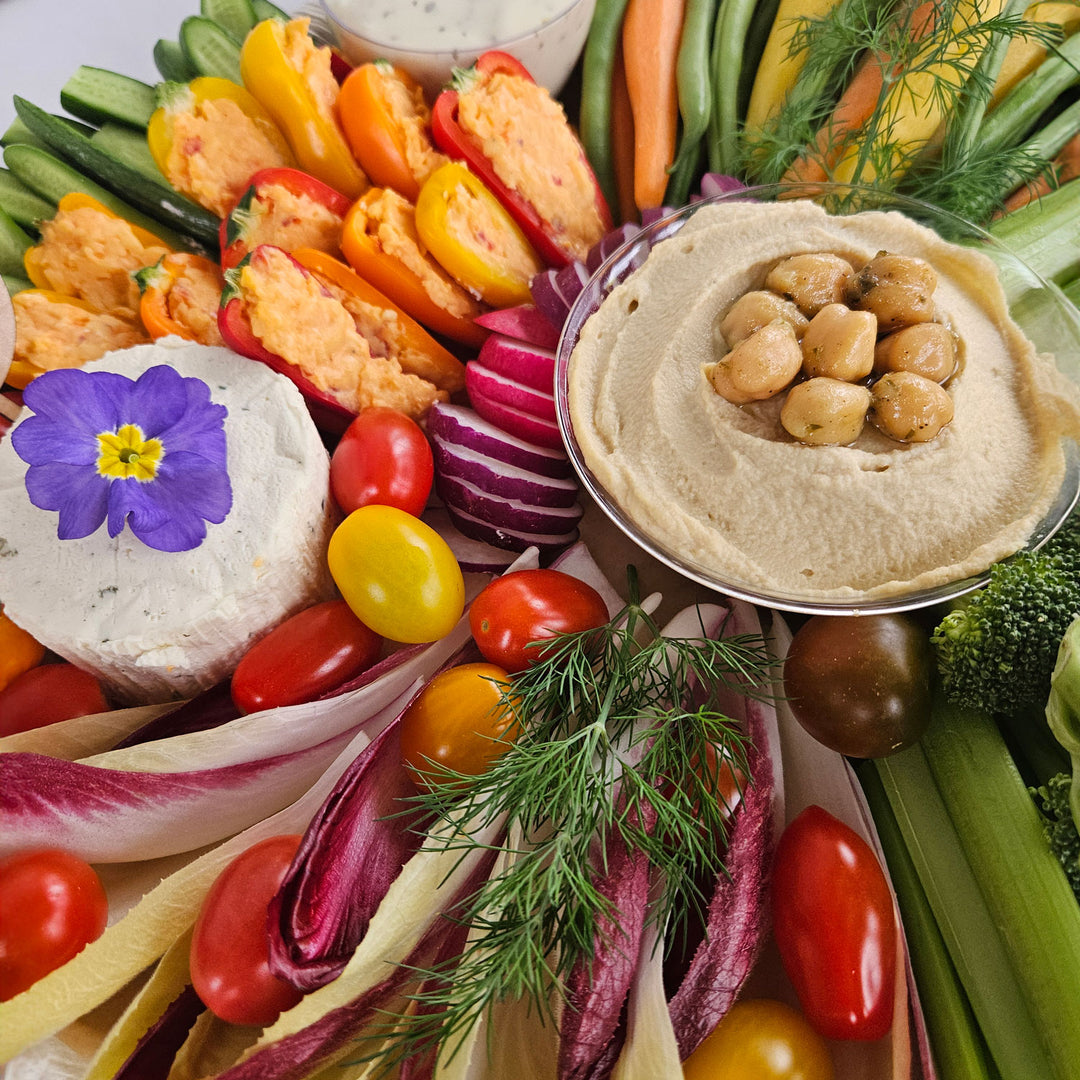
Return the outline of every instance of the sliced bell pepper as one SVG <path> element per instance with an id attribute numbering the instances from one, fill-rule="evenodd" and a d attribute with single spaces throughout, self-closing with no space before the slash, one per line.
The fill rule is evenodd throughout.
<path id="1" fill-rule="evenodd" d="M 372 188 L 354 203 L 345 219 L 342 234 L 342 251 L 353 269 L 428 329 L 466 345 L 479 347 L 488 334 L 472 320 L 487 309 L 456 282 L 424 249 L 416 232 L 414 205 L 390 188 Z"/>
<path id="2" fill-rule="evenodd" d="M 259 171 L 251 176 L 245 191 L 223 219 L 219 234 L 222 267 L 227 269 L 238 264 L 245 254 L 262 243 L 270 243 L 288 250 L 300 247 L 318 247 L 337 252 L 340 248 L 341 224 L 351 205 L 351 200 L 319 179 L 294 168 L 272 168 Z"/>
<path id="3" fill-rule="evenodd" d="M 147 129 L 147 145 L 159 169 L 174 187 L 220 217 L 237 198 L 251 174 L 261 168 L 294 164 L 293 154 L 272 116 L 246 88 L 225 78 L 204 76 L 187 83 L 163 83 L 158 91 L 160 105 L 151 116 Z"/>
<path id="4" fill-rule="evenodd" d="M 445 270 L 462 286 L 491 306 L 501 308 L 532 302 L 529 283 L 544 267 L 535 251 L 516 222 L 476 175 L 460 162 L 449 162 L 435 171 L 423 185 L 416 206 L 416 228 L 420 239 Z"/>
<path id="5" fill-rule="evenodd" d="M 113 350 L 145 342 L 149 339 L 141 326 L 114 313 L 101 311 L 86 301 L 51 290 L 36 288 L 17 293 L 12 299 L 16 317 L 15 351 L 4 382 L 20 391 L 43 372 L 57 368 L 78 367 Z M 55 327 L 50 319 L 42 326 L 39 312 L 30 308 L 42 304 L 55 308 L 57 317 Z"/>
<path id="6" fill-rule="evenodd" d="M 291 253 L 294 258 L 332 291 L 336 288 L 357 302 L 358 306 L 367 309 L 363 328 L 355 310 L 351 312 L 357 321 L 357 329 L 368 340 L 374 356 L 382 348 L 398 361 L 403 371 L 420 376 L 450 394 L 460 390 L 465 386 L 465 365 L 428 334 L 421 325 L 343 262 L 324 252 L 313 249 L 299 249 Z"/>
<path id="7" fill-rule="evenodd" d="M 368 186 L 367 178 L 355 159 L 338 124 L 336 109 L 339 87 L 331 71 L 330 49 L 316 47 L 308 35 L 309 19 L 301 18 L 284 23 L 272 18 L 259 23 L 249 32 L 242 46 L 240 64 L 244 85 L 273 117 L 283 132 L 301 168 L 350 198 L 357 198 Z"/>
<path id="8" fill-rule="evenodd" d="M 222 341 L 216 318 L 224 283 L 221 268 L 209 258 L 189 253 L 174 253 L 165 256 L 152 266 L 144 268 L 134 275 L 141 292 L 140 314 L 144 327 L 153 339 L 171 335 L 209 345 L 221 345 Z"/>
<path id="9" fill-rule="evenodd" d="M 464 160 L 511 214 L 540 255 L 554 267 L 585 258 L 589 249 L 613 226 L 610 210 L 585 154 L 562 109 L 545 88 L 537 85 L 525 67 L 509 54 L 494 50 L 482 54 L 471 68 L 456 70 L 450 87 L 438 95 L 432 110 L 432 133 L 437 146 L 452 157 Z"/>
<path id="10" fill-rule="evenodd" d="M 450 394 L 416 375 L 405 373 L 387 357 L 373 357 L 365 339 L 360 337 L 350 312 L 315 275 L 290 254 L 272 245 L 259 245 L 235 267 L 225 271 L 226 284 L 217 318 L 224 340 L 234 351 L 263 363 L 292 380 L 304 396 L 315 423 L 326 432 L 340 435 L 361 409 L 370 405 L 388 405 L 419 420 L 435 400 L 446 400 Z M 256 323 L 259 304 L 257 274 L 265 280 L 278 279 L 273 315 L 280 332 L 276 337 L 298 350 L 310 352 L 306 369 L 301 360 L 283 356 L 264 340 L 271 336 Z M 319 333 L 308 333 L 303 326 L 303 304 L 318 303 Z M 297 298 L 297 312 L 286 311 L 279 297 Z"/>
<path id="11" fill-rule="evenodd" d="M 375 185 L 394 189 L 411 201 L 418 199 L 421 183 L 448 158 L 435 148 L 430 135 L 431 111 L 425 100 L 423 88 L 407 73 L 382 59 L 355 67 L 342 84 L 338 100 L 339 118 L 354 154 Z"/>

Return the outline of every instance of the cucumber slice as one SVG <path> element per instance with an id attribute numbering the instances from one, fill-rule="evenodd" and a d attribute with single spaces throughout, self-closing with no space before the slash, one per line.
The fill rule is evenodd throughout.
<path id="1" fill-rule="evenodd" d="M 198 74 L 185 55 L 181 46 L 178 41 L 166 39 L 160 39 L 154 44 L 153 55 L 154 63 L 163 80 L 179 82 L 189 82 Z"/>
<path id="2" fill-rule="evenodd" d="M 35 105 L 16 95 L 13 99 L 16 111 L 33 133 L 46 140 L 54 150 L 95 180 L 164 224 L 182 231 L 208 245 L 216 244 L 220 222 L 218 217 L 179 193 L 162 177 L 155 180 L 96 145 L 92 139 L 75 132 Z"/>
<path id="3" fill-rule="evenodd" d="M 126 220 L 155 234 L 167 244 L 177 250 L 202 248 L 191 240 L 142 213 L 53 154 L 28 144 L 14 144 L 3 149 L 4 164 L 19 181 L 55 206 L 66 193 L 79 192 L 89 195 Z"/>
<path id="4" fill-rule="evenodd" d="M 145 133 L 115 122 L 107 122 L 91 136 L 91 141 L 102 149 L 141 172 L 149 178 L 160 183 L 163 176 L 149 149 Z"/>
<path id="5" fill-rule="evenodd" d="M 34 288 L 33 283 L 24 277 L 17 275 L 4 274 L 0 276 L 7 291 L 10 297 L 19 292 Z"/>
<path id="6" fill-rule="evenodd" d="M 37 223 L 52 217 L 56 209 L 55 204 L 41 197 L 25 185 L 12 173 L 6 169 L 0 169 L 0 208 L 4 211 L 20 226 L 35 235 L 38 231 Z"/>
<path id="7" fill-rule="evenodd" d="M 238 41 L 242 42 L 257 20 L 250 0 L 200 0 L 200 15 L 217 23 Z"/>
<path id="8" fill-rule="evenodd" d="M 137 128 L 145 128 L 155 108 L 154 88 L 139 80 L 104 69 L 83 65 L 69 78 L 60 91 L 60 103 L 71 114 L 94 125 L 112 121 Z"/>
<path id="9" fill-rule="evenodd" d="M 262 21 L 268 19 L 277 19 L 281 21 L 288 21 L 292 18 L 289 14 L 268 0 L 252 0 L 252 5 L 257 21 Z"/>
<path id="10" fill-rule="evenodd" d="M 225 78 L 242 85 L 242 77 L 240 71 L 240 43 L 217 23 L 202 16 L 190 16 L 181 23 L 179 39 L 182 49 L 189 62 L 200 75 Z"/>
<path id="11" fill-rule="evenodd" d="M 0 138 L 0 146 L 5 146 L 15 143 L 26 143 L 44 148 L 48 147 L 47 143 L 32 132 L 20 118 L 16 117 Z M 61 116 L 55 116 L 56 119 L 61 120 L 73 129 L 87 136 L 92 135 L 96 129 L 73 119 Z"/>
<path id="12" fill-rule="evenodd" d="M 30 236 L 4 211 L 0 209 L 0 273 L 18 276 L 25 274 L 23 256 L 26 250 L 32 246 L 33 242 Z"/>

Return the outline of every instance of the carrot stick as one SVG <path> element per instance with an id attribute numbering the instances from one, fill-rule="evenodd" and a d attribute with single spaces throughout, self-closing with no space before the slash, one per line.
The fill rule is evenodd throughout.
<path id="1" fill-rule="evenodd" d="M 839 99 L 829 120 L 819 131 L 811 147 L 792 162 L 784 176 L 785 181 L 821 182 L 827 180 L 827 172 L 843 155 L 849 137 L 860 129 L 873 114 L 878 104 L 884 84 L 886 70 L 892 68 L 891 79 L 899 75 L 899 64 L 893 64 L 886 53 L 875 53 L 864 58 Z M 911 18 L 910 36 L 915 42 L 933 31 L 936 20 L 936 5 L 934 0 L 927 0 L 916 9 Z"/>
<path id="2" fill-rule="evenodd" d="M 634 121 L 627 88 L 621 42 L 616 51 L 613 74 L 611 129 L 612 151 L 620 222 L 637 222 L 639 216 L 634 196 L 634 164 L 635 156 Z"/>
<path id="3" fill-rule="evenodd" d="M 1002 213 L 1007 214 L 1047 194 L 1067 181 L 1080 177 L 1080 131 L 1065 144 L 1052 161 L 1049 175 L 1044 174 L 1024 185 L 1011 194 L 1003 206 Z"/>
<path id="4" fill-rule="evenodd" d="M 668 177 L 668 168 L 674 161 L 678 132 L 677 57 L 685 9 L 685 0 L 630 0 L 623 23 L 623 47 L 627 88 L 634 119 L 634 186 L 636 207 L 641 210 L 662 205 Z"/>

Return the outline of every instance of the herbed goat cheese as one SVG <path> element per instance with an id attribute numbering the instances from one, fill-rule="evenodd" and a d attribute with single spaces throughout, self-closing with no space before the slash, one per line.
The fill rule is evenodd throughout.
<path id="1" fill-rule="evenodd" d="M 189 696 L 226 678 L 250 644 L 288 616 L 334 594 L 325 555 L 336 514 L 329 494 L 329 458 L 298 391 L 288 379 L 229 350 L 169 338 L 111 353 L 85 367 L 135 377 L 154 365 L 169 364 L 181 374 L 207 382 L 213 401 L 226 407 L 227 466 L 233 494 L 232 510 L 221 524 L 209 524 L 205 542 L 190 551 L 169 553 L 146 546 L 127 528 L 111 539 L 104 527 L 82 540 L 58 540 L 56 514 L 31 505 L 24 482 L 27 465 L 16 455 L 9 437 L 0 442 L 0 599 L 8 616 L 54 652 L 98 676 L 119 702 L 151 702 Z"/>

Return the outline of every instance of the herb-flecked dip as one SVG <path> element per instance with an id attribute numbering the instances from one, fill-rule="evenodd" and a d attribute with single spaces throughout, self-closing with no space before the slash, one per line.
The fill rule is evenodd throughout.
<path id="1" fill-rule="evenodd" d="M 582 459 L 609 497 L 656 545 L 715 578 L 792 601 L 861 602 L 943 585 L 975 574 L 1022 547 L 1059 497 L 1065 472 L 1064 439 L 1080 436 L 1080 390 L 1057 369 L 1053 357 L 1039 353 L 1010 317 L 995 265 L 984 253 L 952 244 L 895 210 L 833 216 L 806 199 L 774 203 L 739 202 L 702 207 L 674 236 L 657 243 L 642 266 L 613 290 L 585 323 L 567 369 L 569 416 Z M 780 397 L 737 404 L 714 391 L 708 376 L 728 349 L 717 328 L 738 297 L 761 287 L 771 267 L 795 253 L 833 252 L 860 269 L 882 250 L 926 260 L 937 274 L 934 319 L 948 326 L 957 340 L 957 369 L 945 384 L 955 415 L 932 441 L 896 441 L 868 422 L 850 444 L 809 445 L 792 437 L 780 422 Z"/>

